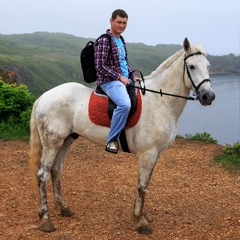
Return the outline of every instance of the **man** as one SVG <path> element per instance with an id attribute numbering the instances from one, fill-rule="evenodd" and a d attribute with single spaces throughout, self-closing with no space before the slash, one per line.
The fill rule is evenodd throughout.
<path id="1" fill-rule="evenodd" d="M 139 79 L 133 74 L 131 74 L 131 70 L 128 64 L 128 57 L 125 43 L 121 35 L 125 30 L 127 26 L 128 18 L 127 14 L 124 10 L 118 9 L 112 13 L 110 21 L 111 28 L 107 30 L 107 34 L 111 35 L 111 44 L 106 37 L 99 38 L 94 47 L 95 61 L 95 65 L 97 73 L 97 85 L 101 87 L 102 89 L 110 98 L 117 106 L 113 113 L 111 123 L 110 130 L 106 145 L 105 150 L 112 153 L 117 153 L 119 148 L 118 143 L 119 136 L 121 132 L 125 127 L 130 109 L 131 107 L 131 103 L 126 87 L 128 85 L 133 81 L 137 81 Z"/>

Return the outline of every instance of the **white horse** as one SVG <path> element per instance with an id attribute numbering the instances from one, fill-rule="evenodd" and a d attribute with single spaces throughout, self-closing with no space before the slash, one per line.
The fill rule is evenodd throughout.
<path id="1" fill-rule="evenodd" d="M 30 159 L 30 165 L 33 176 L 38 183 L 41 207 L 39 216 L 42 220 L 40 228 L 43 231 L 54 231 L 55 228 L 50 219 L 46 191 L 46 184 L 51 175 L 55 199 L 60 208 L 62 216 L 72 216 L 72 212 L 63 199 L 60 184 L 60 175 L 63 163 L 69 149 L 76 136 L 84 137 L 97 144 L 105 146 L 107 137 L 110 128 L 94 124 L 90 119 L 88 110 L 90 97 L 94 89 L 89 88 L 77 83 L 65 83 L 54 88 L 46 92 L 37 99 L 33 107 L 31 118 Z M 139 233 L 148 234 L 153 233 L 149 225 L 151 220 L 144 209 L 144 201 L 148 188 L 151 176 L 160 154 L 172 144 L 177 134 L 178 120 L 186 105 L 187 99 L 146 92 L 146 94 L 141 96 L 142 102 L 140 119 L 135 126 L 126 129 L 126 137 L 129 149 L 131 153 L 136 154 L 138 161 L 138 184 L 137 188 L 138 192 L 134 206 L 134 217 L 136 221 L 136 229 Z M 183 49 L 179 51 L 165 61 L 153 72 L 149 76 L 145 77 L 147 89 L 151 89 L 155 91 L 162 89 L 167 93 L 188 97 L 192 89 L 202 105 L 210 105 L 215 98 L 215 95 L 212 90 L 209 78 L 209 64 L 202 46 L 201 45 L 191 46 L 187 38 L 183 42 Z"/>

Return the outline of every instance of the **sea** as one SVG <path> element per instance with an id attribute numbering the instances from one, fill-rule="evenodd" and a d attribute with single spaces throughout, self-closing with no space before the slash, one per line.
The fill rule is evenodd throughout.
<path id="1" fill-rule="evenodd" d="M 179 120 L 179 128 L 178 135 L 183 136 L 183 138 L 186 134 L 190 135 L 194 135 L 197 133 L 206 133 L 210 134 L 213 139 L 217 140 L 219 144 L 224 146 L 228 144 L 232 145 L 235 143 L 240 142 L 240 74 L 221 74 L 217 75 L 211 75 L 211 82 L 212 88 L 216 96 L 215 100 L 213 101 L 212 105 L 208 106 L 203 106 L 197 101 L 188 101 L 188 102 Z"/>

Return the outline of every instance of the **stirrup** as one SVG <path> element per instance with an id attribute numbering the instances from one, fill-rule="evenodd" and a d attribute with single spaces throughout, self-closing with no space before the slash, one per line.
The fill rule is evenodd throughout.
<path id="1" fill-rule="evenodd" d="M 107 143 L 105 149 L 105 151 L 112 153 L 117 154 L 118 152 L 119 147 L 118 142 L 114 141 L 111 141 Z"/>

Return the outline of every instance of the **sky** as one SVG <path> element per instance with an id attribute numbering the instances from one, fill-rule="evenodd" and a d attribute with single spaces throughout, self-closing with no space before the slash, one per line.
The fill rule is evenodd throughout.
<path id="1" fill-rule="evenodd" d="M 212 55 L 224 55 L 232 53 L 240 56 L 240 0 L 135 0 L 124 0 L 120 1 L 108 0 L 23 0 L 1 0 L 0 34 L 15 34 L 30 33 L 42 31 L 47 32 L 58 32 L 86 38 L 96 38 L 110 28 L 110 22 L 111 13 L 116 9 L 124 9 L 128 14 L 128 24 L 127 28 L 123 34 L 126 42 L 137 43 L 142 43 L 153 46 L 160 44 L 177 44 L 182 45 L 185 37 L 194 45 L 199 43 L 203 44 L 207 52 Z"/>

